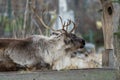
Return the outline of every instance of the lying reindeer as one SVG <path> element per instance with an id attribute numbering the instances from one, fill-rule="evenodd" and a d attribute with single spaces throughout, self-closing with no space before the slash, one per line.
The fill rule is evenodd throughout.
<path id="1" fill-rule="evenodd" d="M 51 36 L 49 37 L 41 35 L 33 35 L 30 37 L 23 39 L 0 39 L 0 51 L 1 49 L 0 57 L 0 61 L 6 62 L 9 61 L 24 67 L 31 68 L 35 67 L 39 65 L 40 67 L 45 66 L 47 64 L 51 66 L 53 65 L 53 63 L 69 53 L 73 53 L 75 51 L 79 48 L 83 48 L 85 44 L 85 41 L 81 38 L 77 37 L 76 35 L 72 33 L 75 28 L 76 27 L 74 22 L 70 20 L 69 20 L 67 24 L 65 23 L 63 24 L 62 20 L 60 17 L 62 24 L 62 29 L 58 30 L 54 30 L 53 28 L 49 27 L 43 22 L 42 18 L 37 15 L 37 16 L 42 24 L 44 25 L 44 27 L 51 29 L 53 32 Z M 74 26 L 72 30 L 69 33 L 66 29 L 65 31 L 65 27 L 68 27 L 72 22 Z"/>

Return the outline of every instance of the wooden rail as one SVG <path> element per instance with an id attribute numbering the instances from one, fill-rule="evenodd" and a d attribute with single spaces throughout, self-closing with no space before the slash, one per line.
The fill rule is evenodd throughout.
<path id="1" fill-rule="evenodd" d="M 46 71 L 42 72 L 44 71 L 29 72 L 19 73 L 21 72 L 4 72 L 0 73 L 0 80 L 116 80 L 116 70 L 114 69 L 82 69 L 80 70 L 72 70 L 56 71 Z"/>

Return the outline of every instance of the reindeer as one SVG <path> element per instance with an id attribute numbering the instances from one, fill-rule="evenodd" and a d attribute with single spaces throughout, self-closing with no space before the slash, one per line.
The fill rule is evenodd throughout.
<path id="1" fill-rule="evenodd" d="M 76 27 L 75 23 L 69 19 L 67 23 L 64 22 L 63 24 L 61 17 L 60 19 L 62 24 L 62 29 L 56 30 L 50 27 L 45 24 L 42 18 L 37 15 L 37 16 L 40 21 L 44 26 L 44 27 L 49 29 L 53 31 L 51 36 L 50 37 L 41 35 L 33 35 L 27 38 L 23 39 L 0 39 L 0 51 L 1 49 L 0 56 L 0 61 L 5 61 L 5 62 L 9 61 L 14 63 L 23 67 L 31 68 L 35 67 L 39 65 L 39 67 L 46 67 L 46 65 L 53 66 L 56 61 L 60 59 L 64 56 L 68 54 L 72 53 L 78 49 L 80 48 L 84 48 L 85 42 L 82 38 L 77 37 L 76 35 L 72 33 Z M 65 27 L 67 27 L 72 23 L 74 25 L 72 30 L 68 32 L 69 31 L 65 30 Z"/>

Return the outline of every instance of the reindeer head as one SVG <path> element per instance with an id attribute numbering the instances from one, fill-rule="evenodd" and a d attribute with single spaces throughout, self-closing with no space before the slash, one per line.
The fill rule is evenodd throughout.
<path id="1" fill-rule="evenodd" d="M 65 46 L 64 46 L 66 51 L 75 51 L 80 48 L 84 48 L 85 42 L 85 40 L 81 39 L 83 38 L 78 37 L 73 33 L 72 33 L 76 28 L 76 26 L 74 22 L 70 20 L 69 19 L 67 23 L 64 22 L 64 24 L 61 17 L 59 17 L 61 21 L 62 27 L 62 29 L 58 30 L 54 30 L 52 34 L 53 35 L 57 37 L 55 38 L 62 39 L 62 41 L 64 41 Z M 71 23 L 73 23 L 73 25 L 74 25 L 72 30 L 70 31 L 65 30 L 65 28 L 68 29 L 68 28 Z"/>
<path id="2" fill-rule="evenodd" d="M 64 24 L 61 17 L 59 17 L 62 25 L 62 29 L 56 30 L 51 27 L 47 26 L 44 22 L 42 18 L 43 17 L 38 16 L 37 11 L 36 13 L 34 8 L 32 8 L 33 10 L 36 14 L 36 16 L 45 28 L 52 30 L 52 33 L 50 37 L 55 39 L 57 41 L 62 43 L 59 43 L 59 45 L 63 44 L 63 48 L 64 47 L 66 51 L 74 51 L 80 48 L 83 48 L 85 44 L 85 42 L 82 38 L 78 37 L 73 33 L 72 33 L 76 28 L 76 26 L 74 22 L 70 20 L 69 19 L 67 23 L 64 22 Z M 69 26 L 72 22 L 73 25 L 73 29 L 72 30 L 68 32 L 67 30 Z"/>

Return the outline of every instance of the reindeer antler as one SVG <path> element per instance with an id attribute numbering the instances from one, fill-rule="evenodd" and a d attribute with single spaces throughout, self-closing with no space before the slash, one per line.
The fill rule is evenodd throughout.
<path id="1" fill-rule="evenodd" d="M 54 31 L 56 31 L 54 29 L 46 25 L 43 20 L 37 13 L 35 8 L 31 7 L 33 12 L 37 15 L 36 16 L 45 28 L 50 29 Z M 42 13 L 44 12 L 43 10 Z"/>
<path id="2" fill-rule="evenodd" d="M 62 29 L 66 31 L 67 31 L 68 27 L 72 22 L 73 24 L 73 29 L 68 33 L 71 33 L 75 30 L 77 26 L 76 25 L 72 20 L 70 20 L 69 18 L 67 23 L 64 22 L 64 24 L 60 15 L 59 17 L 62 25 Z M 66 30 L 64 29 L 66 26 Z"/>
<path id="3" fill-rule="evenodd" d="M 65 21 L 64 24 L 60 15 L 59 17 L 62 25 L 62 29 L 65 30 L 64 27 L 65 29 Z"/>
<path id="4" fill-rule="evenodd" d="M 67 24 L 64 20 L 64 24 L 61 17 L 62 16 L 59 16 L 62 26 L 62 28 L 64 31 L 66 26 L 66 32 L 68 27 L 71 23 L 71 19 L 70 21 L 69 18 Z"/>
<path id="5" fill-rule="evenodd" d="M 71 20 L 69 18 L 68 21 L 66 25 L 65 24 L 66 27 L 70 25 L 71 24 Z"/>
<path id="6" fill-rule="evenodd" d="M 73 29 L 69 32 L 71 33 L 77 28 L 76 24 L 72 21 L 71 21 L 73 24 Z"/>
<path id="7" fill-rule="evenodd" d="M 68 26 L 71 24 L 71 20 L 69 18 L 68 21 L 65 26 L 66 26 L 66 32 L 68 30 Z"/>

